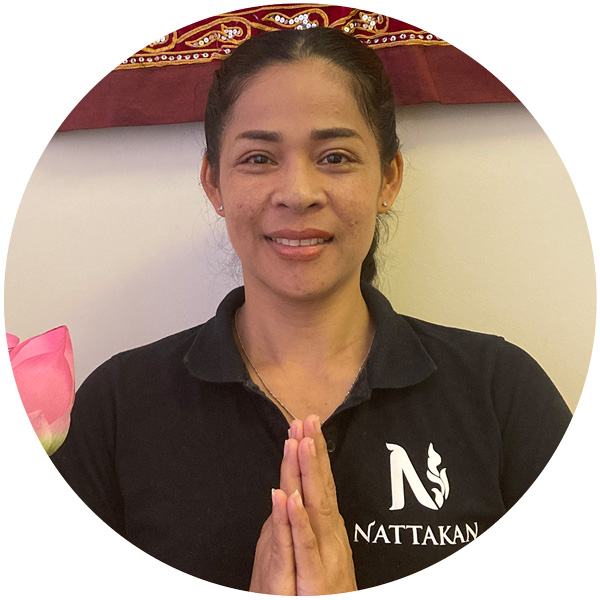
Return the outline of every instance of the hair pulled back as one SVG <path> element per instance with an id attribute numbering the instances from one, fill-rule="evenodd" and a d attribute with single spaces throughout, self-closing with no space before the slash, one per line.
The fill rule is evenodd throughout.
<path id="1" fill-rule="evenodd" d="M 237 100 L 252 78 L 265 68 L 278 63 L 292 63 L 306 59 L 319 58 L 342 70 L 347 74 L 360 111 L 375 137 L 378 145 L 382 169 L 390 165 L 399 147 L 396 129 L 394 96 L 388 77 L 379 58 L 374 51 L 352 36 L 335 29 L 318 27 L 302 30 L 281 30 L 257 35 L 244 42 L 222 63 L 216 72 L 208 95 L 205 117 L 206 159 L 214 172 L 218 174 L 222 135 Z M 377 225 L 372 243 L 361 269 L 361 280 L 372 283 L 377 273 L 375 255 L 381 233 L 381 221 L 378 216 Z"/>

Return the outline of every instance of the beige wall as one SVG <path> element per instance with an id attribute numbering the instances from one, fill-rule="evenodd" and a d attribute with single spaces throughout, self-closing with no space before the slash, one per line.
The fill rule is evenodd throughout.
<path id="1" fill-rule="evenodd" d="M 406 159 L 405 182 L 396 207 L 396 234 L 385 250 L 385 273 L 381 287 L 398 311 L 443 324 L 500 334 L 529 351 L 547 370 L 572 408 L 577 404 L 587 370 L 593 338 L 595 293 L 591 247 L 581 207 L 569 178 L 555 150 L 530 114 L 519 104 L 455 106 L 424 105 L 399 109 L 399 133 Z M 31 178 L 16 219 L 6 267 L 6 329 L 24 339 L 63 323 L 69 326 L 74 344 L 78 385 L 91 370 L 115 352 L 148 342 L 210 318 L 222 296 L 238 282 L 228 265 L 231 258 L 221 225 L 212 214 L 196 181 L 203 147 L 202 124 L 58 133 L 50 143 Z"/>

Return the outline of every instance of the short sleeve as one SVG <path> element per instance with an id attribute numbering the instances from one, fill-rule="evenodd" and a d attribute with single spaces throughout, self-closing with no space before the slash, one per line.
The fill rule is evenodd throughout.
<path id="1" fill-rule="evenodd" d="M 503 340 L 496 358 L 495 372 L 492 387 L 492 397 L 502 436 L 502 451 L 500 480 L 503 499 L 507 509 L 513 506 L 527 490 L 544 468 L 559 444 L 570 422 L 571 413 L 556 387 L 538 363 L 523 350 Z"/>
<path id="2" fill-rule="evenodd" d="M 125 536 L 125 532 L 123 502 L 116 471 L 116 438 L 117 416 L 114 389 L 111 373 L 116 359 L 113 358 L 99 367 L 86 379 L 77 392 L 71 416 L 71 424 L 65 441 L 58 451 L 52 455 L 51 460 L 66 481 L 79 496 L 99 517 L 120 534 Z"/>

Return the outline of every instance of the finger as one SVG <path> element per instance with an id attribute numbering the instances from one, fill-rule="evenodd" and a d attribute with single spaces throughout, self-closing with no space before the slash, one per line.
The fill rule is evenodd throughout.
<path id="1" fill-rule="evenodd" d="M 322 573 L 322 564 L 316 534 L 312 531 L 310 520 L 299 493 L 294 492 L 287 500 L 287 510 L 291 528 L 296 568 L 297 587 L 301 588 L 319 579 Z"/>
<path id="2" fill-rule="evenodd" d="M 294 419 L 291 423 L 288 435 L 290 439 L 295 439 L 299 442 L 304 437 L 303 426 L 303 421 L 298 419 Z"/>
<path id="3" fill-rule="evenodd" d="M 284 455 L 282 461 L 280 472 L 280 487 L 287 496 L 291 495 L 295 490 L 299 490 L 302 494 L 302 485 L 298 460 L 298 443 L 296 439 L 287 439 L 284 444 Z"/>
<path id="4" fill-rule="evenodd" d="M 272 492 L 272 536 L 271 573 L 274 578 L 289 579 L 295 571 L 294 547 L 293 542 L 291 526 L 288 515 L 287 506 L 288 496 L 280 489 L 274 489 Z"/>
<path id="5" fill-rule="evenodd" d="M 326 543 L 328 538 L 333 534 L 336 525 L 337 507 L 330 500 L 327 490 L 325 480 L 321 472 L 316 450 L 316 444 L 312 438 L 305 437 L 298 446 L 298 460 L 300 468 L 302 484 L 304 506 L 310 520 L 311 526 L 320 544 Z"/>
<path id="6" fill-rule="evenodd" d="M 313 438 L 315 445 L 320 471 L 324 480 L 326 492 L 330 503 L 333 509 L 337 511 L 338 509 L 335 481 L 331 470 L 331 466 L 329 458 L 329 453 L 327 449 L 327 443 L 322 432 L 320 420 L 317 415 L 311 415 L 304 421 L 304 432 L 305 436 Z"/>

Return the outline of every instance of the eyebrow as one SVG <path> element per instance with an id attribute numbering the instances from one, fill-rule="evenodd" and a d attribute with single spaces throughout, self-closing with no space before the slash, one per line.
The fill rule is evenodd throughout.
<path id="1" fill-rule="evenodd" d="M 353 138 L 355 137 L 360 139 L 361 137 L 358 132 L 350 128 L 343 128 L 330 128 L 318 130 L 312 130 L 311 135 L 311 140 L 318 141 L 331 139 L 338 138 Z"/>
<path id="2" fill-rule="evenodd" d="M 317 129 L 312 130 L 310 136 L 313 141 L 320 141 L 338 138 L 361 138 L 357 131 L 350 128 L 334 127 L 335 128 Z M 275 131 L 263 130 L 247 130 L 240 133 L 236 139 L 242 139 L 257 140 L 276 143 L 281 142 L 282 138 L 281 134 Z"/>
<path id="3" fill-rule="evenodd" d="M 236 139 L 241 139 L 258 140 L 270 142 L 279 142 L 282 140 L 282 136 L 278 132 L 263 130 L 247 130 L 239 134 Z"/>

